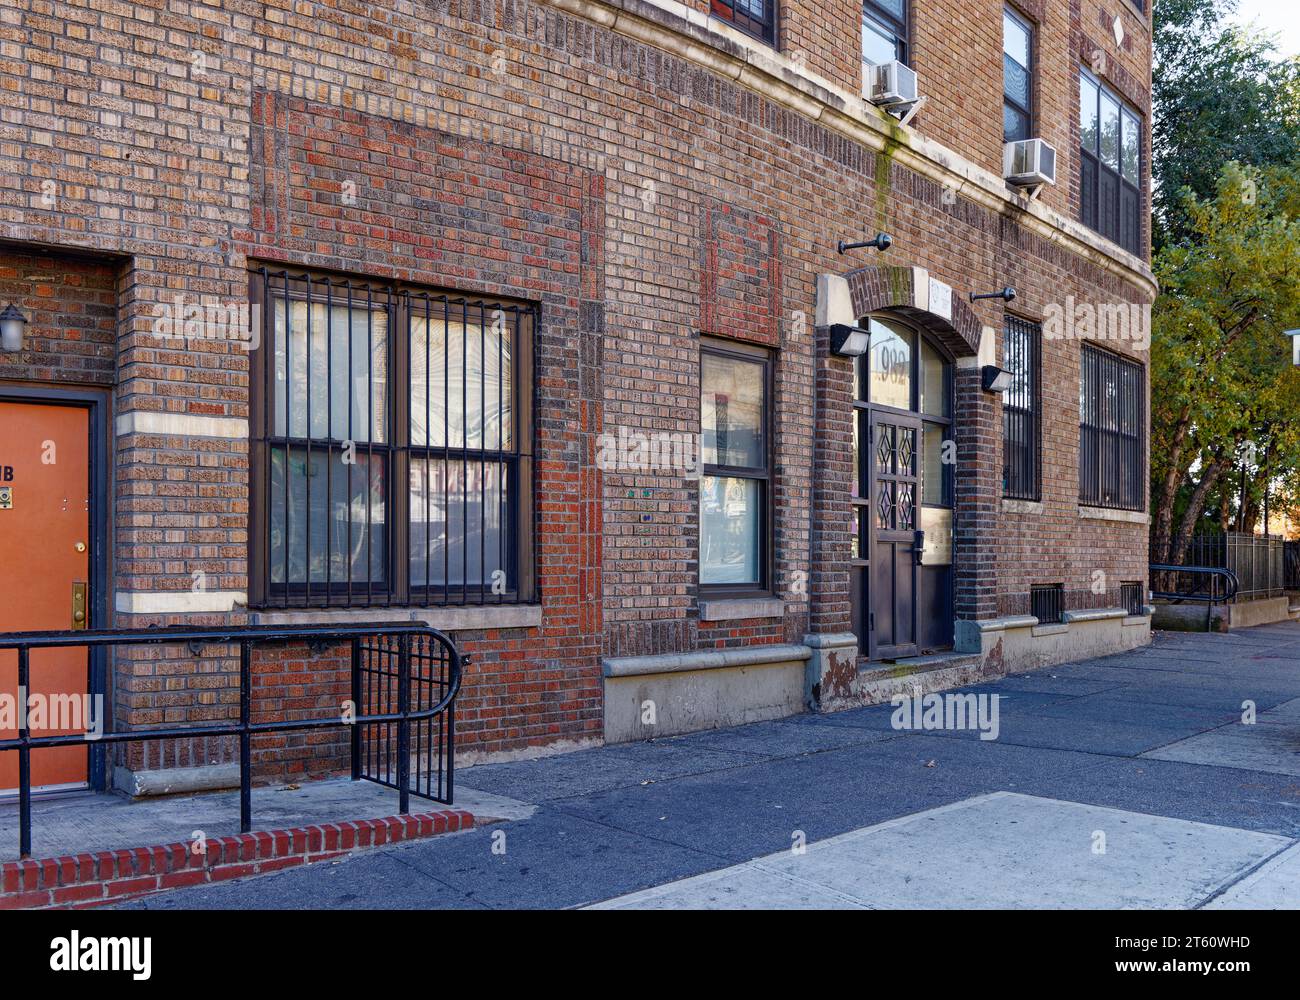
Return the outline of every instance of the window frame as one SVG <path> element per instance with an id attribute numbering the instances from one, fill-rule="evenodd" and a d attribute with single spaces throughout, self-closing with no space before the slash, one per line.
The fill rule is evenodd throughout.
<path id="1" fill-rule="evenodd" d="M 715 599 L 738 597 L 772 596 L 773 592 L 773 482 L 775 358 L 774 352 L 760 346 L 708 336 L 701 336 L 699 352 L 700 364 L 699 394 L 700 432 L 700 478 L 697 500 L 697 583 L 700 596 Z M 703 362 L 705 355 L 762 364 L 763 408 L 762 422 L 764 466 L 759 467 L 729 466 L 703 462 L 703 403 L 704 391 Z M 754 583 L 706 583 L 703 579 L 703 537 L 704 533 L 702 480 L 705 476 L 749 479 L 760 482 L 758 529 L 758 581 Z"/>
<path id="2" fill-rule="evenodd" d="M 533 349 L 541 312 L 535 303 L 321 269 L 249 262 L 250 305 L 261 314 L 261 339 L 249 359 L 249 608 L 272 610 L 359 609 L 390 607 L 450 607 L 529 603 L 535 600 L 534 409 Z M 355 443 L 357 454 L 384 458 L 384 581 L 335 580 L 313 582 L 309 563 L 305 582 L 274 583 L 271 578 L 272 456 L 277 449 L 299 449 L 298 439 L 274 433 L 275 305 L 287 297 L 289 301 L 310 301 L 338 308 L 349 301 L 342 289 L 364 296 L 358 308 L 381 297 L 388 324 L 384 410 L 385 441 Z M 412 303 L 420 300 L 501 310 L 514 314 L 511 367 L 511 448 L 413 444 L 410 417 L 412 389 L 410 360 Z M 412 584 L 410 498 L 412 462 L 434 454 L 470 463 L 478 456 L 484 469 L 490 457 L 507 468 L 512 492 L 506 492 L 502 529 L 511 587 L 490 594 L 486 582 L 436 585 Z M 327 373 L 334 350 L 331 330 L 326 336 Z M 339 442 L 310 436 L 303 441 L 312 447 Z M 292 430 L 287 407 L 285 431 Z M 315 292 L 317 284 L 333 293 Z"/>
<path id="3" fill-rule="evenodd" d="M 1079 471 L 1079 503 L 1084 506 L 1141 512 L 1148 509 L 1145 494 L 1147 457 L 1144 430 L 1147 418 L 1146 381 L 1146 365 L 1136 360 L 1086 343 L 1081 345 L 1080 358 Z M 1118 425 L 1125 391 L 1118 378 L 1126 373 L 1133 378 L 1132 386 L 1137 392 L 1128 399 L 1134 430 L 1130 435 L 1120 427 L 1110 428 L 1096 420 L 1089 424 L 1086 417 L 1103 413 L 1101 394 L 1107 364 L 1115 376 L 1115 412 Z M 1096 435 L 1094 463 L 1095 482 L 1085 482 L 1085 452 L 1090 449 L 1086 438 L 1090 432 Z M 1126 440 L 1131 442 L 1136 452 L 1135 468 L 1125 469 L 1121 445 Z M 1107 497 L 1107 470 L 1114 468 L 1117 499 Z M 1090 372 L 1095 372 L 1099 379 L 1093 396 L 1089 395 L 1087 382 Z M 1108 442 L 1117 450 L 1113 457 L 1106 454 Z"/>
<path id="4" fill-rule="evenodd" d="M 895 60 L 902 62 L 910 67 L 912 56 L 910 34 L 911 0 L 903 0 L 903 15 L 901 19 L 884 9 L 874 0 L 862 0 L 862 19 L 870 18 L 880 27 L 892 32 L 895 39 Z M 865 55 L 860 52 L 860 60 L 865 64 Z M 861 40 L 859 33 L 859 45 Z"/>
<path id="5" fill-rule="evenodd" d="M 1026 139 L 1034 138 L 1036 133 L 1035 106 L 1037 47 L 1035 24 L 1009 4 L 1005 4 L 1003 9 L 1004 17 L 1004 43 L 1003 52 L 1004 60 L 1009 57 L 1005 50 L 1005 19 L 1009 18 L 1025 30 L 1028 38 L 1028 65 L 1023 67 L 1028 78 L 1027 104 L 1022 106 L 1012 99 L 1007 91 L 1005 69 L 1004 64 L 1003 98 L 1004 112 L 1004 142 L 1017 141 L 1007 137 L 1005 127 L 1005 110 L 1008 105 L 1026 118 Z"/>
<path id="6" fill-rule="evenodd" d="M 1028 389 L 1030 398 L 1028 407 L 1011 402 L 1013 389 L 1009 388 L 1002 393 L 1003 416 L 1003 498 L 1037 502 L 1042 500 L 1042 399 L 1041 395 L 1042 353 L 1042 327 L 1040 323 L 1009 313 L 1004 317 L 1003 369 L 1018 375 L 1019 371 L 1013 367 L 1017 360 L 1027 361 L 1031 368 Z M 1015 414 L 1021 415 L 1021 426 L 1027 426 L 1027 442 L 1029 459 L 1024 469 L 1028 474 L 1029 483 L 1013 488 L 1008 449 L 1011 422 L 1008 418 Z M 1023 349 L 1012 352 L 1012 332 L 1023 333 L 1027 342 Z"/>
<path id="7" fill-rule="evenodd" d="M 710 0 L 710 14 L 747 35 L 770 46 L 774 49 L 778 49 L 778 35 L 779 9 L 778 0 L 761 0 L 769 12 L 769 17 L 766 21 L 754 18 L 746 12 L 736 12 L 736 0 Z"/>
<path id="8" fill-rule="evenodd" d="M 1080 66 L 1077 111 L 1080 115 L 1079 128 L 1079 217 L 1083 224 L 1135 256 L 1144 256 L 1144 207 L 1146 203 L 1145 169 L 1146 163 L 1145 143 L 1148 124 L 1145 116 L 1099 77 Z M 1108 98 L 1118 106 L 1117 164 L 1113 168 L 1106 163 L 1102 151 L 1104 124 L 1101 110 Z M 1097 91 L 1095 149 L 1084 146 L 1083 99 L 1085 81 Z M 1124 140 L 1128 119 L 1135 124 L 1137 132 L 1136 180 L 1127 179 L 1124 169 Z M 1114 195 L 1104 199 L 1101 192 L 1104 182 L 1113 185 Z M 1108 210 L 1113 213 L 1114 228 L 1106 226 Z M 1132 205 L 1131 212 L 1125 209 L 1126 202 Z"/>

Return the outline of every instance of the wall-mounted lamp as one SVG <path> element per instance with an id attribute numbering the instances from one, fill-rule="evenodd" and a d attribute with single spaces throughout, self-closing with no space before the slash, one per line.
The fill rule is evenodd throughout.
<path id="1" fill-rule="evenodd" d="M 846 242 L 842 240 L 838 242 L 838 253 L 843 254 L 850 250 L 862 248 L 874 248 L 881 252 L 887 251 L 892 244 L 892 237 L 885 233 L 879 233 L 873 240 L 858 242 Z"/>
<path id="2" fill-rule="evenodd" d="M 988 299 L 1001 299 L 1007 302 L 1013 301 L 1016 297 L 1016 291 L 1014 287 L 1008 286 L 997 292 L 977 294 L 978 293 L 970 293 L 970 302 Z"/>
<path id="3" fill-rule="evenodd" d="M 1300 366 L 1300 329 L 1285 331 L 1285 335 L 1290 337 L 1292 342 L 1293 365 Z"/>
<path id="4" fill-rule="evenodd" d="M 1013 373 L 1002 369 L 995 365 L 987 365 L 982 367 L 982 387 L 984 392 L 1004 392 L 1010 388 L 1013 380 Z"/>
<path id="5" fill-rule="evenodd" d="M 0 348 L 5 352 L 17 352 L 23 350 L 24 329 L 28 321 L 24 314 L 15 306 L 11 302 L 0 314 Z"/>
<path id="6" fill-rule="evenodd" d="M 830 338 L 830 349 L 833 354 L 844 357 L 859 357 L 867 352 L 869 345 L 869 331 L 860 327 L 841 324 L 834 324 L 829 328 Z"/>

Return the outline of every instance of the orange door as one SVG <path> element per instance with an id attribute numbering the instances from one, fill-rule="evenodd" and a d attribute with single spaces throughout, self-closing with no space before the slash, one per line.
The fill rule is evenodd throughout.
<path id="1" fill-rule="evenodd" d="M 89 413 L 84 407 L 0 402 L 0 633 L 39 630 L 64 630 L 88 624 L 90 594 Z M 29 721 L 34 737 L 86 731 L 90 724 L 87 650 L 84 646 L 30 651 Z M 65 747 L 32 751 L 32 788 L 86 785 L 89 771 L 86 747 Z M 0 650 L 0 738 L 14 738 L 17 733 L 15 710 L 22 703 L 17 689 L 17 651 Z M 0 752 L 0 795 L 18 788 L 18 753 Z M 74 587 L 85 593 L 82 621 L 74 625 Z"/>

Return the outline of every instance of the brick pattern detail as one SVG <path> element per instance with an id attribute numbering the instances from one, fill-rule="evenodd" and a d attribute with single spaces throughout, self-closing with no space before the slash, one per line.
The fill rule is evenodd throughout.
<path id="1" fill-rule="evenodd" d="M 474 816 L 462 810 L 441 810 L 433 812 L 256 832 L 208 839 L 205 853 L 196 854 L 189 842 L 0 864 L 0 910 L 27 909 L 73 909 L 115 903 L 161 891 L 261 875 L 311 863 L 341 858 L 357 851 L 473 828 Z"/>

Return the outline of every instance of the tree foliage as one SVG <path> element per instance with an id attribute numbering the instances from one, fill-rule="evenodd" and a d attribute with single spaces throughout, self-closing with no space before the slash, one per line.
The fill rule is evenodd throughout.
<path id="1" fill-rule="evenodd" d="M 1180 562 L 1214 491 L 1226 488 L 1229 474 L 1243 467 L 1249 473 L 1244 503 L 1258 500 L 1267 484 L 1293 475 L 1300 466 L 1300 369 L 1292 365 L 1291 344 L 1283 332 L 1300 325 L 1300 177 L 1290 168 L 1255 169 L 1233 162 L 1222 169 L 1212 198 L 1200 198 L 1186 191 L 1178 208 L 1188 231 L 1185 239 L 1160 251 L 1154 264 L 1162 289 L 1152 313 L 1152 441 L 1153 559 Z"/>

